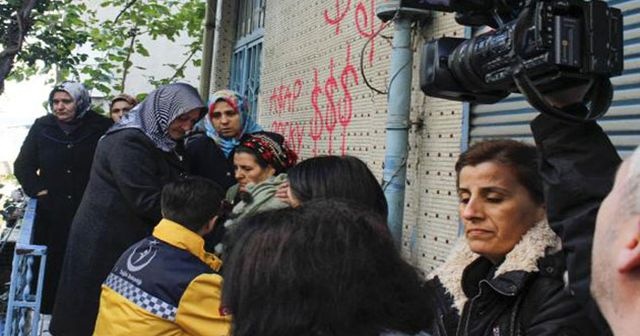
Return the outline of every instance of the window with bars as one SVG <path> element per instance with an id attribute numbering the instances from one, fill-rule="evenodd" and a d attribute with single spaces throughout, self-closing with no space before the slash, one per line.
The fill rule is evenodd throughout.
<path id="1" fill-rule="evenodd" d="M 238 11 L 235 44 L 232 58 L 231 67 L 230 88 L 246 96 L 248 100 L 251 114 L 255 120 L 257 118 L 259 89 L 260 89 L 260 74 L 262 58 L 262 46 L 264 34 L 265 0 L 242 0 L 238 2 Z"/>

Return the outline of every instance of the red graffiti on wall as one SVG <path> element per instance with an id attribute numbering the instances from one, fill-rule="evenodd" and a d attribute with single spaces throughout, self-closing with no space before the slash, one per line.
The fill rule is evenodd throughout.
<path id="1" fill-rule="evenodd" d="M 337 81 L 334 76 L 334 71 L 335 65 L 332 57 L 330 60 L 330 72 L 329 76 L 325 82 L 324 90 L 327 101 L 327 106 L 325 110 L 324 123 L 326 129 L 328 133 L 328 154 L 331 155 L 333 147 L 333 133 L 337 124 L 337 111 L 336 104 L 334 100 L 334 91 L 338 90 L 338 86 Z"/>
<path id="2" fill-rule="evenodd" d="M 314 68 L 314 85 L 311 94 L 311 104 L 314 111 L 310 124 L 309 136 L 310 136 L 312 140 L 314 145 L 313 150 L 313 156 L 317 156 L 317 143 L 320 139 L 322 135 L 323 131 L 323 126 L 324 122 L 321 110 L 320 109 L 318 99 L 322 92 L 321 88 L 318 81 L 318 70 Z"/>
<path id="3" fill-rule="evenodd" d="M 377 19 L 375 13 L 375 0 L 370 0 L 369 10 L 367 13 L 367 8 L 364 2 L 359 2 L 356 6 L 354 19 L 355 21 L 356 29 L 359 35 L 367 39 L 372 39 L 369 41 L 370 47 L 369 56 L 368 54 L 369 65 L 372 66 L 375 54 L 375 37 L 379 30 L 381 30 L 385 23 L 380 22 L 379 25 L 376 25 Z"/>
<path id="4" fill-rule="evenodd" d="M 296 79 L 292 85 L 281 85 L 273 89 L 271 95 L 269 99 L 269 110 L 271 113 L 275 112 L 280 116 L 282 112 L 288 111 L 289 112 L 293 112 L 295 109 L 295 105 L 297 100 L 300 96 L 302 90 L 303 84 L 302 79 Z"/>
<path id="5" fill-rule="evenodd" d="M 341 147 L 341 154 L 346 155 L 346 141 L 347 129 L 352 120 L 353 110 L 352 97 L 349 84 L 351 79 L 356 85 L 360 82 L 355 66 L 351 62 L 351 46 L 347 45 L 346 65 L 341 69 L 339 77 L 339 82 L 335 75 L 335 63 L 333 58 L 330 59 L 329 74 L 324 82 L 324 86 L 321 86 L 318 76 L 318 70 L 314 68 L 314 85 L 311 94 L 311 102 L 314 112 L 310 122 L 310 126 L 309 135 L 314 143 L 313 156 L 317 155 L 317 143 L 326 129 L 328 134 L 327 138 L 328 144 L 328 154 L 333 154 L 333 134 L 339 122 L 343 129 Z M 319 100 L 322 96 L 325 100 L 326 104 L 324 114 L 321 110 Z"/>
<path id="6" fill-rule="evenodd" d="M 370 65 L 373 65 L 373 61 L 375 57 L 375 37 L 378 31 L 384 26 L 383 22 L 378 22 L 375 12 L 375 0 L 369 0 L 368 7 L 366 0 L 358 2 L 355 6 L 355 10 L 352 18 L 355 24 L 356 32 L 362 37 L 366 39 L 371 39 L 369 49 L 368 59 Z M 340 24 L 345 20 L 348 13 L 351 9 L 351 1 L 341 2 L 341 0 L 335 0 L 335 17 L 329 17 L 329 10 L 325 9 L 323 13 L 325 23 L 331 26 L 335 26 L 335 34 L 336 36 L 340 34 Z"/>
<path id="7" fill-rule="evenodd" d="M 340 151 L 343 156 L 347 151 L 347 131 L 353 119 L 353 86 L 359 85 L 359 73 L 352 61 L 352 45 L 346 42 L 346 61 L 343 67 L 337 66 L 334 57 L 330 58 L 328 66 L 328 74 L 321 74 L 317 67 L 313 69 L 313 83 L 310 94 L 310 103 L 313 111 L 308 123 L 294 122 L 283 120 L 275 120 L 272 124 L 273 131 L 282 134 L 292 148 L 297 152 L 301 151 L 303 138 L 308 135 L 313 143 L 312 156 L 318 155 L 318 142 L 324 137 L 327 142 L 327 154 L 333 154 L 334 150 L 333 146 L 335 129 L 340 125 L 342 130 Z M 335 35 L 340 35 L 344 20 L 353 20 L 355 31 L 358 35 L 366 39 L 371 39 L 368 56 L 369 64 L 373 64 L 375 57 L 375 36 L 385 23 L 378 23 L 375 13 L 375 0 L 354 0 L 352 5 L 352 0 L 336 0 L 322 12 L 325 24 L 335 27 Z M 299 98 L 305 89 L 303 80 L 299 78 L 288 84 L 282 84 L 273 88 L 269 100 L 269 111 L 281 118 L 282 112 L 294 112 Z"/>
<path id="8" fill-rule="evenodd" d="M 349 10 L 351 6 L 351 0 L 346 0 L 343 7 L 341 9 L 341 0 L 335 0 L 335 16 L 331 18 L 328 9 L 324 9 L 323 15 L 325 22 L 330 25 L 335 25 L 335 34 L 338 35 L 340 34 L 340 23 L 345 19 L 346 15 Z"/>
<path id="9" fill-rule="evenodd" d="M 355 66 L 351 62 L 351 46 L 347 44 L 347 51 L 346 64 L 341 74 L 340 81 L 344 96 L 339 103 L 338 114 L 338 119 L 343 129 L 341 151 L 344 156 L 346 153 L 346 142 L 347 128 L 351 122 L 353 114 L 353 110 L 352 97 L 349 88 L 349 77 L 354 81 L 356 85 L 359 84 L 359 78 Z"/>
<path id="10" fill-rule="evenodd" d="M 284 137 L 287 144 L 294 152 L 299 153 L 302 148 L 302 141 L 304 136 L 305 128 L 300 122 L 278 121 L 272 121 L 272 131 L 280 134 Z"/>

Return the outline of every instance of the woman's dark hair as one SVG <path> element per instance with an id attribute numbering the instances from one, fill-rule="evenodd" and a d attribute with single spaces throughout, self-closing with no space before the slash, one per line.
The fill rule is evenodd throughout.
<path id="1" fill-rule="evenodd" d="M 473 145 L 466 151 L 460 155 L 455 165 L 455 170 L 457 174 L 457 179 L 456 183 L 459 187 L 459 179 L 460 171 L 466 166 L 475 166 L 485 162 L 494 162 L 505 165 L 511 168 L 519 183 L 525 187 L 534 201 L 539 204 L 544 203 L 543 182 L 538 170 L 538 154 L 535 146 L 529 145 L 518 141 L 507 139 L 501 139 L 497 140 L 488 140 L 477 143 Z"/>
<path id="2" fill-rule="evenodd" d="M 348 199 L 369 207 L 386 218 L 388 209 L 383 190 L 373 174 L 364 162 L 354 156 L 321 156 L 308 159 L 291 168 L 288 172 L 288 179 L 292 193 L 302 203 L 315 199 Z"/>
<path id="3" fill-rule="evenodd" d="M 367 335 L 376 336 L 385 331 L 396 331 L 414 334 L 426 328 L 431 318 L 430 300 L 417 271 L 401 257 L 394 244 L 383 217 L 358 204 L 331 200 L 315 200 L 294 209 L 290 208 L 260 213 L 240 223 L 232 238 L 230 254 L 225 262 L 222 305 L 233 314 L 233 336 L 290 336 L 309 335 L 354 336 Z"/>

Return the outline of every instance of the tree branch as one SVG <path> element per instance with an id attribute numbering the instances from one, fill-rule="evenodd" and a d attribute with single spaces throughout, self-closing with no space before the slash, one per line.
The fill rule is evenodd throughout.
<path id="1" fill-rule="evenodd" d="M 133 53 L 135 40 L 139 34 L 138 35 L 137 24 L 129 33 L 131 37 L 130 45 L 129 45 L 126 59 L 123 64 L 123 75 L 121 83 L 121 92 L 125 92 L 125 84 L 128 73 L 131 54 Z"/>
<path id="2" fill-rule="evenodd" d="M 117 23 L 117 22 L 121 16 L 122 15 L 132 6 L 138 1 L 136 0 L 130 0 L 125 6 L 118 14 L 113 21 L 114 24 Z"/>
<path id="3" fill-rule="evenodd" d="M 6 77 L 12 70 L 15 57 L 22 49 L 24 39 L 32 24 L 31 19 L 31 12 L 39 0 L 24 0 L 20 9 L 16 13 L 15 25 L 13 24 L 8 27 L 5 42 L 6 47 L 0 54 L 0 96 L 4 91 L 4 82 Z"/>
<path id="4" fill-rule="evenodd" d="M 169 82 L 170 82 L 177 78 L 178 73 L 183 70 L 186 66 L 186 65 L 193 57 L 198 50 L 194 48 L 190 54 L 182 64 L 178 67 L 173 75 L 169 80 Z"/>

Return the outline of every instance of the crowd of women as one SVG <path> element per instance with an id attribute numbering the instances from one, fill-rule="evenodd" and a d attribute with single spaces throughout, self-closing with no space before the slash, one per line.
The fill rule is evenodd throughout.
<path id="1" fill-rule="evenodd" d="M 227 190 L 228 219 L 205 238 L 207 250 L 224 259 L 223 305 L 233 316 L 232 335 L 597 335 L 598 320 L 591 317 L 584 303 L 565 287 L 565 253 L 558 235 L 550 228 L 536 148 L 516 141 L 498 140 L 477 143 L 460 156 L 455 167 L 464 233 L 445 262 L 431 274 L 423 275 L 400 256 L 386 225 L 387 205 L 381 186 L 364 162 L 354 157 L 322 156 L 300 161 L 279 134 L 264 131 L 250 116 L 246 99 L 232 90 L 217 91 L 205 106 L 193 86 L 173 83 L 153 91 L 140 103 L 126 94 L 115 97 L 110 105 L 112 121 L 92 111 L 88 91 L 79 83 L 65 82 L 53 88 L 48 101 L 52 113 L 35 121 L 15 162 L 15 173 L 28 196 L 38 199 L 35 242 L 49 246 L 42 312 L 53 315 L 50 330 L 53 335 L 91 335 L 99 305 L 100 287 L 119 256 L 133 244 L 149 235 L 161 218 L 160 193 L 164 185 L 189 174 L 208 178 Z"/>

